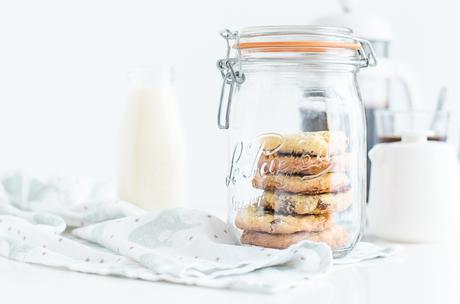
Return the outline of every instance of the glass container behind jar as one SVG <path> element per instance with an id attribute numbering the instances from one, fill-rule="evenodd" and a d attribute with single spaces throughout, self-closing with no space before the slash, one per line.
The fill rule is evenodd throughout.
<path id="1" fill-rule="evenodd" d="M 229 170 L 227 178 L 229 209 L 228 222 L 232 232 L 245 244 L 274 248 L 285 248 L 301 240 L 324 242 L 332 248 L 335 256 L 342 256 L 349 252 L 360 239 L 364 224 L 366 164 L 366 138 L 364 112 L 356 82 L 356 74 L 359 68 L 377 63 L 371 47 L 366 41 L 353 38 L 349 29 L 312 26 L 247 27 L 238 32 L 225 31 L 221 34 L 227 39 L 227 58 L 217 62 L 224 79 L 218 116 L 219 128 L 229 129 Z"/>

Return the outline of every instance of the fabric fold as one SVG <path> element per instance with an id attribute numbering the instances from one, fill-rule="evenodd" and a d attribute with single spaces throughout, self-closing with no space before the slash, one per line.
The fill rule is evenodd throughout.
<path id="1" fill-rule="evenodd" d="M 331 250 L 326 244 L 303 241 L 283 250 L 271 249 L 252 246 L 241 246 L 229 231 L 225 222 L 203 211 L 187 209 L 168 209 L 155 213 L 147 213 L 127 203 L 117 200 L 113 185 L 93 182 L 74 182 L 62 179 L 40 179 L 13 172 L 0 179 L 0 255 L 14 260 L 100 275 L 111 275 L 153 281 L 160 280 L 183 284 L 261 292 L 275 292 L 301 284 L 308 284 L 308 279 L 327 274 L 334 263 L 349 264 L 372 258 L 392 256 L 396 251 L 396 247 L 380 247 L 367 243 L 362 243 L 345 259 L 333 261 Z"/>

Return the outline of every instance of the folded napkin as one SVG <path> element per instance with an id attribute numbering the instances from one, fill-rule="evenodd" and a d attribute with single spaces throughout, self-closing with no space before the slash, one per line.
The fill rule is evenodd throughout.
<path id="1" fill-rule="evenodd" d="M 382 248 L 369 243 L 361 243 L 346 258 L 333 261 L 331 251 L 325 244 L 303 241 L 283 250 L 270 249 L 252 246 L 240 246 L 235 238 L 227 230 L 227 225 L 220 219 L 202 211 L 187 209 L 169 209 L 156 213 L 146 213 L 128 204 L 116 200 L 113 189 L 103 184 L 74 182 L 58 179 L 45 180 L 27 177 L 20 174 L 12 174 L 0 179 L 0 255 L 19 261 L 66 268 L 71 270 L 104 275 L 114 275 L 153 281 L 162 280 L 178 283 L 211 287 L 267 292 L 274 292 L 305 283 L 307 279 L 330 272 L 333 263 L 348 264 L 372 258 L 390 256 L 399 249 L 394 246 Z M 78 227 L 70 232 L 68 226 Z"/>

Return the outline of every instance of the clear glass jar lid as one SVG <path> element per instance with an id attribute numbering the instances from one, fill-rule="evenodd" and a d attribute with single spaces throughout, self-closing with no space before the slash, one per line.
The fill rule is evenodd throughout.
<path id="1" fill-rule="evenodd" d="M 376 59 L 371 45 L 367 41 L 354 37 L 351 29 L 346 28 L 309 25 L 310 26 L 267 26 L 249 27 L 233 32 L 225 29 L 222 33 L 224 38 L 234 42 L 229 44 L 231 48 L 237 51 L 236 59 L 243 61 L 253 61 L 257 60 L 266 61 L 270 60 L 277 61 L 305 61 L 317 63 L 333 63 L 354 64 L 360 67 L 370 66 L 376 65 Z"/>

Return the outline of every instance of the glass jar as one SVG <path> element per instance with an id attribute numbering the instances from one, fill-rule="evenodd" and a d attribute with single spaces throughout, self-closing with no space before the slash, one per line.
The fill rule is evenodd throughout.
<path id="1" fill-rule="evenodd" d="M 228 189 L 228 220 L 231 231 L 245 244 L 274 248 L 285 248 L 302 240 L 311 240 L 328 244 L 336 256 L 342 256 L 349 252 L 360 239 L 364 227 L 366 183 L 366 136 L 364 110 L 357 85 L 356 74 L 360 68 L 376 64 L 376 59 L 369 42 L 353 37 L 350 29 L 313 26 L 268 26 L 246 28 L 234 32 L 226 30 L 221 33 L 227 43 L 227 57 L 217 62 L 223 81 L 218 117 L 219 128 L 229 130 L 229 169 L 226 181 Z"/>

